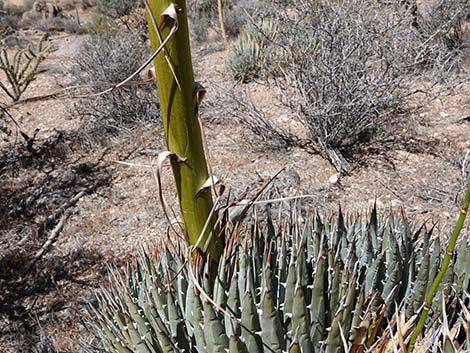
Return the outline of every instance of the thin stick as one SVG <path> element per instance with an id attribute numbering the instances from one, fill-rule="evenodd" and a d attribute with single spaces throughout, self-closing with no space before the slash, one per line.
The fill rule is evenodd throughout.
<path id="1" fill-rule="evenodd" d="M 68 209 L 62 216 L 60 220 L 38 252 L 33 257 L 25 269 L 22 274 L 23 276 L 27 274 L 32 268 L 38 260 L 42 258 L 42 257 L 49 249 L 51 245 L 57 238 L 62 230 L 66 220 L 70 214 L 70 212 Z"/>
<path id="2" fill-rule="evenodd" d="M 436 292 L 444 276 L 453 257 L 455 246 L 464 224 L 470 203 L 470 183 L 469 185 L 461 209 L 460 214 L 453 232 L 449 240 L 441 267 L 430 288 L 425 301 L 417 324 L 411 336 L 407 351 L 412 352 L 415 343 L 423 329 Z"/>
<path id="3" fill-rule="evenodd" d="M 227 34 L 225 28 L 223 13 L 223 7 L 222 0 L 219 0 L 217 1 L 218 5 L 218 16 L 221 30 L 223 38 L 226 48 L 230 47 L 229 46 L 229 44 Z"/>

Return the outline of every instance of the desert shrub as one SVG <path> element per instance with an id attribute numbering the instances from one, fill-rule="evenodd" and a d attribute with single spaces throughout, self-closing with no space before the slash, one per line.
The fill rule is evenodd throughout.
<path id="1" fill-rule="evenodd" d="M 212 19 L 216 16 L 217 8 L 217 2 L 213 0 L 204 0 L 202 1 L 192 1 L 188 2 L 188 13 L 189 27 L 190 33 L 194 40 L 200 42 L 206 39 L 207 34 L 208 30 L 212 25 Z"/>
<path id="2" fill-rule="evenodd" d="M 397 112 L 401 112 L 406 94 L 406 85 L 413 72 L 414 44 L 417 38 L 412 26 L 412 18 L 404 7 L 396 6 L 386 6 L 371 0 L 353 0 L 345 2 L 329 1 L 316 2 L 312 0 L 290 5 L 288 16 L 282 8 L 272 11 L 270 21 L 275 21 L 276 37 L 274 44 L 260 25 L 253 28 L 259 33 L 257 38 L 265 43 L 262 51 L 257 52 L 248 46 L 235 43 L 226 66 L 232 77 L 244 82 L 258 75 L 262 67 L 264 77 L 270 77 L 279 90 L 281 101 L 290 108 L 308 132 L 310 139 L 335 166 L 339 171 L 347 171 L 351 166 L 350 161 L 366 150 L 369 144 L 388 140 L 396 124 Z M 247 41 L 241 36 L 241 42 Z"/>
<path id="3" fill-rule="evenodd" d="M 0 41 L 0 46 L 4 48 L 17 48 L 26 49 L 27 47 L 32 45 L 32 40 L 28 37 L 17 32 L 14 32 L 10 34 L 6 34 Z"/>
<path id="4" fill-rule="evenodd" d="M 228 73 L 234 80 L 245 83 L 257 78 L 261 75 L 265 66 L 265 51 L 270 42 L 275 39 L 277 31 L 276 23 L 270 18 L 261 20 L 257 23 L 250 23 L 245 26 L 239 36 L 236 42 L 231 46 L 225 66 Z"/>
<path id="5" fill-rule="evenodd" d="M 4 2 L 4 6 L 2 10 L 4 10 L 8 15 L 20 18 L 25 12 L 31 10 L 34 2 L 34 0 L 25 0 L 21 5 L 17 5 L 6 2 Z"/>
<path id="6" fill-rule="evenodd" d="M 95 85 L 101 83 L 118 83 L 125 79 L 135 71 L 142 63 L 145 57 L 150 54 L 148 46 L 139 35 L 128 32 L 109 32 L 93 36 L 84 45 L 81 51 L 74 59 L 74 67 L 72 71 L 77 83 Z M 157 96 L 153 85 L 130 86 L 117 89 L 107 94 L 82 99 L 75 107 L 75 113 L 92 125 L 98 131 L 114 132 L 118 129 L 131 129 L 138 126 L 159 121 L 159 108 Z M 101 86 L 95 88 L 95 92 L 101 91 L 105 88 Z"/>
<path id="7" fill-rule="evenodd" d="M 136 5 L 140 3 L 138 0 L 96 0 L 96 8 L 98 12 L 104 15 L 108 16 L 112 18 L 118 18 L 129 14 Z"/>
<path id="8" fill-rule="evenodd" d="M 242 31 L 238 40 L 233 44 L 225 67 L 231 77 L 237 81 L 248 82 L 257 78 L 267 79 L 275 84 L 279 90 L 281 101 L 293 111 L 294 115 L 308 132 L 312 143 L 341 171 L 347 171 L 373 145 L 375 149 L 391 145 L 396 136 L 397 127 L 404 125 L 411 95 L 414 100 L 413 107 L 425 106 L 423 102 L 436 96 L 429 89 L 444 78 L 455 86 L 462 80 L 454 80 L 459 61 L 468 50 L 469 41 L 463 32 L 463 22 L 469 15 L 470 2 L 462 0 L 451 2 L 436 2 L 427 13 L 398 3 L 386 4 L 371 0 L 354 0 L 342 2 L 330 0 L 317 1 L 310 0 L 302 2 L 293 2 L 288 6 L 282 1 L 276 1 L 257 17 L 274 21 L 277 35 L 273 41 L 260 26 L 251 26 L 249 34 Z M 409 83 L 423 81 L 428 86 L 419 88 L 427 97 L 414 95 Z M 263 137 L 278 135 L 274 132 Z M 260 120 L 259 125 L 267 126 Z M 256 126 L 250 121 L 249 126 Z"/>
<path id="9" fill-rule="evenodd" d="M 91 20 L 85 23 L 81 28 L 81 33 L 94 34 L 106 33 L 112 30 L 114 26 L 113 21 L 111 21 L 108 17 L 101 15 L 94 15 Z"/>
<path id="10" fill-rule="evenodd" d="M 228 2 L 223 5 L 224 26 L 225 26 L 226 33 L 229 37 L 236 38 L 240 34 L 246 24 L 250 23 L 248 14 L 255 14 L 258 10 L 259 6 L 258 1 L 254 0 L 233 0 L 232 2 Z"/>
<path id="11" fill-rule="evenodd" d="M 470 47 L 470 40 L 469 35 L 465 33 L 464 23 L 470 18 L 470 3 L 466 0 L 456 0 L 450 1 L 440 0 L 433 3 L 425 3 L 421 11 L 417 11 L 414 25 L 416 28 L 421 41 L 426 44 L 420 46 L 416 56 L 416 62 L 422 65 L 426 69 L 431 69 L 446 73 L 459 65 L 463 53 L 468 51 Z"/>
<path id="12" fill-rule="evenodd" d="M 0 37 L 4 37 L 4 34 L 8 34 L 19 27 L 18 26 L 19 19 L 15 16 L 0 13 Z"/>
<path id="13" fill-rule="evenodd" d="M 218 9 L 217 0 L 201 0 L 199 1 L 192 1 L 188 2 L 188 8 L 189 26 L 190 32 L 194 40 L 198 42 L 203 42 L 207 37 L 209 29 L 220 31 L 220 26 L 218 16 Z M 253 12 L 255 8 L 255 1 L 250 1 L 246 0 L 242 1 L 231 0 L 223 1 L 223 9 L 224 23 L 226 34 L 230 37 L 236 37 L 241 31 L 246 22 L 247 17 L 245 12 Z"/>
<path id="14" fill-rule="evenodd" d="M 65 32 L 71 34 L 77 33 L 81 32 L 81 28 L 76 19 L 71 18 L 59 17 L 52 17 L 54 18 L 36 20 L 32 21 L 22 21 L 22 25 L 29 28 L 44 32 Z"/>

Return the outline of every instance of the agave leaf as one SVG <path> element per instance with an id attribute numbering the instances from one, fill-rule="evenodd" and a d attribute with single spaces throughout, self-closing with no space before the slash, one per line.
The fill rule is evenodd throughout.
<path id="1" fill-rule="evenodd" d="M 141 336 L 137 328 L 139 326 L 130 318 L 130 314 L 125 317 L 127 331 L 130 337 L 130 341 L 128 343 L 132 348 L 132 350 L 141 353 L 151 353 L 149 349 L 146 346 L 145 339 L 146 338 Z"/>
<path id="2" fill-rule="evenodd" d="M 271 292 L 265 289 L 262 299 L 261 304 L 261 308 L 262 312 L 261 317 L 261 322 L 263 342 L 272 350 L 275 352 L 281 352 L 285 344 L 283 328 L 279 318 L 277 312 L 274 307 Z"/>
<path id="3" fill-rule="evenodd" d="M 340 304 L 340 283 L 342 276 L 342 271 L 344 267 L 341 260 L 338 259 L 332 271 L 330 271 L 330 287 L 328 291 L 329 293 L 329 301 L 327 315 L 327 321 L 326 325 L 331 325 L 333 321 Z"/>
<path id="4" fill-rule="evenodd" d="M 394 310 L 394 304 L 398 295 L 399 291 L 399 287 L 401 279 L 401 270 L 402 268 L 401 255 L 398 242 L 393 234 L 390 238 L 391 242 L 390 243 L 391 247 L 389 249 L 386 253 L 386 269 L 385 278 L 382 296 L 386 302 L 387 308 L 387 317 L 393 314 Z"/>
<path id="5" fill-rule="evenodd" d="M 303 290 L 299 282 L 296 286 L 295 291 L 293 306 L 292 329 L 292 336 L 296 336 L 302 352 L 314 352 L 313 344 L 310 338 L 309 325 L 309 320 L 308 313 L 304 296 Z"/>
<path id="6" fill-rule="evenodd" d="M 340 336 L 339 320 L 335 317 L 331 325 L 326 341 L 326 346 L 325 353 L 338 353 L 343 352 L 342 345 L 341 334 Z"/>
<path id="7" fill-rule="evenodd" d="M 151 300 L 149 295 L 147 292 L 147 301 L 144 303 L 143 308 L 146 317 L 149 321 L 150 326 L 156 336 L 152 335 L 153 350 L 164 353 L 173 353 L 173 344 L 169 338 L 169 334 L 166 328 L 158 314 L 154 306 L 150 304 Z"/>
<path id="8" fill-rule="evenodd" d="M 469 263 L 470 259 L 470 251 L 468 247 L 468 242 L 465 238 L 461 240 L 460 245 L 456 252 L 455 259 L 455 264 L 454 268 L 455 276 L 455 283 L 454 285 L 458 288 L 466 288 L 464 285 L 465 278 L 470 269 Z"/>
<path id="9" fill-rule="evenodd" d="M 195 340 L 196 348 L 199 353 L 206 353 L 206 342 L 204 328 L 203 306 L 201 301 L 200 296 L 195 294 L 194 297 L 194 303 L 192 312 L 193 322 L 194 336 Z"/>
<path id="10" fill-rule="evenodd" d="M 365 299 L 364 293 L 363 291 L 359 289 L 359 294 L 357 299 L 355 303 L 354 309 L 352 317 L 351 324 L 349 332 L 349 341 L 353 342 L 359 334 L 358 331 L 360 329 L 362 321 L 361 320 L 362 315 L 363 311 L 363 307 Z"/>
<path id="11" fill-rule="evenodd" d="M 305 256 L 306 256 L 306 240 L 302 239 L 298 247 L 297 252 L 296 264 L 297 280 L 300 281 L 300 285 L 303 287 L 307 286 L 309 282 L 309 272 Z"/>
<path id="12" fill-rule="evenodd" d="M 214 299 L 217 305 L 224 307 L 227 300 L 227 296 L 225 290 L 228 287 L 227 282 L 227 278 L 226 257 L 223 255 L 220 261 L 218 275 L 215 280 L 213 292 L 214 292 Z"/>
<path id="13" fill-rule="evenodd" d="M 440 241 L 437 239 L 435 239 L 432 244 L 433 245 L 432 247 L 430 261 L 430 267 L 429 278 L 430 278 L 434 279 L 437 273 L 438 269 L 440 265 L 441 257 L 441 250 Z M 432 281 L 429 281 L 426 289 L 426 293 L 428 293 L 430 288 L 432 284 Z"/>
<path id="14" fill-rule="evenodd" d="M 367 233 L 363 239 L 362 245 L 361 243 L 360 246 L 362 249 L 362 253 L 360 259 L 362 265 L 366 265 L 371 263 L 374 257 L 374 250 L 372 242 L 370 233 Z"/>
<path id="15" fill-rule="evenodd" d="M 190 337 L 194 335 L 194 327 L 196 323 L 194 321 L 193 310 L 195 303 L 195 299 L 194 286 L 193 281 L 189 281 L 188 283 L 186 296 L 185 301 L 185 307 L 184 320 L 186 320 L 186 327 L 188 331 L 188 334 Z"/>
<path id="16" fill-rule="evenodd" d="M 304 230 L 303 237 L 306 243 L 306 256 L 307 254 L 306 261 L 310 264 L 318 255 L 315 251 L 314 241 L 314 237 L 312 228 L 308 226 L 306 226 Z"/>
<path id="17" fill-rule="evenodd" d="M 277 290 L 277 296 L 274 298 L 275 302 L 276 310 L 281 311 L 281 303 L 283 303 L 285 299 L 286 293 L 286 288 L 284 285 L 287 281 L 289 264 L 287 254 L 287 246 L 285 236 L 281 236 L 278 257 L 278 262 L 277 260 L 278 265 L 277 278 L 278 283 Z"/>
<path id="18" fill-rule="evenodd" d="M 377 310 L 373 311 L 372 314 L 372 319 L 370 325 L 368 329 L 368 336 L 367 345 L 370 347 L 375 340 L 379 331 L 380 327 L 386 311 L 387 307 L 385 304 L 382 304 L 378 306 Z"/>
<path id="19" fill-rule="evenodd" d="M 416 254 L 412 253 L 408 263 L 408 276 L 406 290 L 404 293 L 405 310 L 406 318 L 409 319 L 413 314 L 414 316 L 415 311 L 413 307 L 413 302 L 415 294 L 416 289 L 414 285 L 416 278 L 416 262 L 415 255 Z M 426 285 L 423 291 L 426 291 L 427 282 Z M 429 272 L 428 275 L 429 277 Z"/>
<path id="20" fill-rule="evenodd" d="M 347 291 L 343 297 L 345 300 L 343 307 L 342 305 L 341 317 L 339 323 L 343 329 L 344 333 L 349 333 L 352 323 L 353 315 L 356 315 L 353 312 L 356 296 L 356 278 L 353 276 L 350 281 L 348 287 Z"/>
<path id="21" fill-rule="evenodd" d="M 376 202 L 374 202 L 374 204 L 373 208 L 371 212 L 370 219 L 368 225 L 368 231 L 374 252 L 376 253 L 379 251 L 378 234 L 378 226 L 377 207 Z"/>
<path id="22" fill-rule="evenodd" d="M 297 281 L 296 270 L 296 262 L 294 254 L 291 254 L 290 262 L 287 276 L 287 280 L 285 284 L 285 294 L 283 310 L 283 316 L 284 324 L 289 332 L 291 328 L 291 320 L 292 316 L 295 287 Z"/>
<path id="23" fill-rule="evenodd" d="M 259 335 L 261 332 L 261 328 L 259 320 L 259 316 L 256 307 L 251 291 L 247 290 L 244 296 L 243 300 L 243 304 L 241 315 L 241 321 L 242 327 L 241 332 L 247 348 L 250 353 L 262 353 L 263 349 L 261 337 Z"/>
<path id="24" fill-rule="evenodd" d="M 318 258 L 320 252 L 323 248 L 323 234 L 322 229 L 323 231 L 323 225 L 319 214 L 317 212 L 314 218 L 312 235 L 313 257 L 314 259 Z"/>
<path id="25" fill-rule="evenodd" d="M 320 255 L 317 260 L 312 291 L 310 308 L 311 324 L 311 337 L 315 348 L 314 352 L 318 352 L 326 325 L 326 308 L 325 297 L 326 293 L 325 289 L 326 273 L 326 259 Z"/>
<path id="26" fill-rule="evenodd" d="M 240 300 L 238 284 L 238 276 L 236 272 L 232 278 L 226 305 L 226 310 L 230 313 L 235 317 L 239 318 L 241 316 L 240 309 Z M 240 329 L 239 325 L 230 318 L 225 316 L 225 329 L 227 333 L 230 337 L 235 336 L 239 337 L 240 333 Z"/>
<path id="27" fill-rule="evenodd" d="M 442 312 L 443 305 L 447 300 L 451 290 L 454 276 L 454 265 L 453 261 L 451 261 L 445 274 L 436 292 L 432 305 L 435 311 L 436 316 L 441 316 Z"/>
<path id="28" fill-rule="evenodd" d="M 239 336 L 233 335 L 230 337 L 229 346 L 229 353 L 247 353 L 249 352 L 245 344 L 240 340 Z"/>
<path id="29" fill-rule="evenodd" d="M 336 225 L 336 235 L 334 240 L 332 244 L 332 249 L 337 249 L 340 245 L 341 239 L 346 236 L 346 231 L 344 219 L 341 207 L 340 205 L 339 210 L 338 219 Z"/>
<path id="30" fill-rule="evenodd" d="M 425 299 L 426 293 L 425 291 L 429 280 L 430 260 L 429 243 L 425 239 L 425 243 L 423 249 L 423 254 L 422 261 L 420 265 L 415 283 L 413 283 L 414 292 L 411 301 L 412 305 L 410 305 L 413 309 L 414 313 L 418 312 L 421 306 Z"/>
<path id="31" fill-rule="evenodd" d="M 239 281 L 238 285 L 241 295 L 245 295 L 244 294 L 246 290 L 247 280 L 247 274 L 246 263 L 248 260 L 248 256 L 246 252 L 246 249 L 240 249 L 239 254 L 239 261 L 238 263 L 239 267 L 238 276 L 238 281 Z"/>
<path id="32" fill-rule="evenodd" d="M 184 319 L 182 315 L 180 306 L 178 304 L 173 298 L 169 291 L 167 296 L 168 310 L 168 318 L 171 332 L 171 336 L 177 338 L 175 341 L 177 347 L 182 350 L 189 351 L 189 339 L 185 325 Z"/>
<path id="33" fill-rule="evenodd" d="M 392 233 L 392 228 L 389 222 L 388 224 L 384 226 L 382 240 L 381 252 L 385 252 L 390 246 L 390 237 L 393 236 Z M 392 217 L 390 217 L 390 222 L 392 222 Z"/>
<path id="34" fill-rule="evenodd" d="M 130 297 L 131 296 L 126 296 L 126 304 L 129 316 L 132 321 L 132 324 L 139 334 L 139 337 L 145 337 L 149 333 L 149 329 L 146 322 L 143 317 L 141 313 L 143 310 L 135 303 L 135 299 Z"/>
<path id="35" fill-rule="evenodd" d="M 203 305 L 204 311 L 204 336 L 206 341 L 206 345 L 207 353 L 226 353 L 226 351 L 229 347 L 229 340 L 225 333 L 224 327 L 222 325 L 211 303 L 205 300 Z"/>

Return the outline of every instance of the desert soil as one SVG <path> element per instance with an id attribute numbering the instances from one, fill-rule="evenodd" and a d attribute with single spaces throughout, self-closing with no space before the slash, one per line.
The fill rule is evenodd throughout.
<path id="1" fill-rule="evenodd" d="M 100 142 L 79 134 L 82 121 L 70 113 L 75 99 L 63 97 L 18 104 L 8 109 L 27 135 L 32 136 L 37 131 L 35 147 L 52 145 L 49 155 L 32 158 L 23 147 L 23 140 L 14 133 L 0 143 L 2 158 L 10 158 L 0 169 L 0 246 L 0 270 L 11 271 L 0 276 L 0 352 L 30 352 L 41 335 L 50 337 L 50 341 L 59 350 L 73 349 L 78 338 L 89 339 L 84 327 L 85 306 L 93 300 L 93 291 L 105 282 L 107 265 L 122 266 L 144 246 L 152 248 L 163 239 L 167 225 L 157 198 L 157 187 L 152 171 L 148 167 L 165 148 L 161 128 L 148 126 L 111 138 L 102 135 Z M 339 204 L 348 212 L 358 210 L 364 212 L 376 201 L 380 211 L 403 208 L 410 218 L 438 222 L 436 234 L 446 238 L 456 217 L 458 197 L 462 187 L 461 161 L 470 147 L 470 84 L 466 83 L 452 94 L 435 101 L 412 118 L 413 131 L 405 142 L 386 151 L 365 157 L 361 166 L 335 183 L 336 170 L 320 156 L 301 148 L 267 149 L 250 131 L 228 117 L 215 115 L 206 102 L 202 110 L 212 169 L 238 197 L 246 188 L 252 196 L 264 182 L 282 168 L 300 176 L 291 185 L 290 193 L 312 195 L 304 202 L 311 210 L 336 211 Z M 59 49 L 46 60 L 44 68 L 49 69 L 26 91 L 25 98 L 39 96 L 68 85 L 70 80 L 67 70 L 84 37 L 60 34 L 51 36 Z M 216 93 L 214 82 L 219 86 L 230 85 L 224 74 L 224 60 L 227 53 L 218 43 L 210 47 L 194 47 L 196 77 L 207 87 L 209 98 Z M 48 252 L 37 261 L 28 272 L 19 275 L 16 270 L 21 272 L 52 231 L 53 226 L 41 228 L 48 216 L 54 215 L 63 204 L 85 189 L 85 195 L 73 206 L 63 229 Z M 286 111 L 275 101 L 276 90 L 259 83 L 244 86 L 254 101 L 270 118 L 277 119 Z M 176 208 L 169 167 L 164 170 L 164 192 Z M 11 104 L 5 95 L 0 95 L 0 102 Z"/>

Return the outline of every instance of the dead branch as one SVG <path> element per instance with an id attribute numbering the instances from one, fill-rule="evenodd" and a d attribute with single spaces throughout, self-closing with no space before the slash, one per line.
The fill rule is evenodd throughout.
<path id="1" fill-rule="evenodd" d="M 24 270 L 22 276 L 26 275 L 29 272 L 39 259 L 41 259 L 44 255 L 49 249 L 52 243 L 55 242 L 63 228 L 66 220 L 69 216 L 71 212 L 68 210 L 63 213 L 60 220 L 47 239 L 36 254 L 33 257 Z"/>

